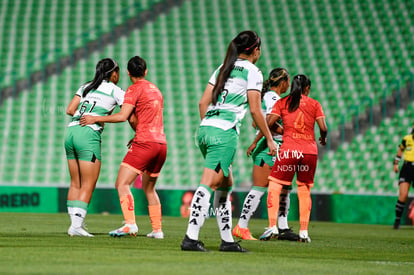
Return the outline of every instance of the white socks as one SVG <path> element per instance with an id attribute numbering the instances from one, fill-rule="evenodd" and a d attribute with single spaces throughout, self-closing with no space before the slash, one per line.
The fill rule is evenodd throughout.
<path id="1" fill-rule="evenodd" d="M 248 228 L 248 224 L 252 215 L 253 215 L 257 208 L 260 202 L 261 198 L 264 194 L 266 192 L 267 188 L 263 187 L 253 187 L 247 195 L 244 201 L 243 206 L 238 223 L 239 227 L 242 228 Z"/>
<path id="2" fill-rule="evenodd" d="M 204 223 L 205 219 L 208 214 L 210 203 L 209 203 L 211 195 L 211 190 L 208 186 L 200 185 L 196 190 L 194 194 L 193 198 L 191 202 L 191 210 L 187 230 L 186 234 L 190 239 L 194 240 L 198 240 L 199 236 L 199 232 L 201 228 Z"/>
<path id="3" fill-rule="evenodd" d="M 229 188 L 225 188 L 228 190 L 218 189 L 215 191 L 214 198 L 213 206 L 216 213 L 216 217 L 222 241 L 223 240 L 226 242 L 234 242 L 232 234 L 232 212 L 230 198 L 231 191 L 229 191 Z"/>

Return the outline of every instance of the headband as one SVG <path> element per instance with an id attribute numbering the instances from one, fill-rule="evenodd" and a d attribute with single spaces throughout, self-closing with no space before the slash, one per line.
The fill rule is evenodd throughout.
<path id="1" fill-rule="evenodd" d="M 247 51 L 249 50 L 259 43 L 260 39 L 259 37 L 258 37 L 255 43 L 249 47 L 244 50 Z"/>
<path id="2" fill-rule="evenodd" d="M 118 66 L 119 68 L 118 64 L 114 59 L 110 58 L 110 60 L 114 63 L 114 67 L 105 73 L 105 75 L 111 72 L 117 68 Z"/>

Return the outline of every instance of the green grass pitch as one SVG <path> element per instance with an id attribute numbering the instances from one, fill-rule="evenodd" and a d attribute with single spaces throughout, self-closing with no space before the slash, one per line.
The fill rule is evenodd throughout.
<path id="1" fill-rule="evenodd" d="M 399 230 L 394 230 L 389 226 L 326 223 L 320 222 L 311 222 L 309 232 L 313 243 L 303 243 L 271 240 L 266 242 L 258 241 L 242 241 L 242 246 L 250 250 L 249 254 L 218 252 L 220 238 L 215 218 L 207 219 L 199 236 L 211 253 L 184 252 L 180 250 L 180 244 L 186 230 L 187 218 L 163 217 L 164 240 L 146 239 L 145 234 L 152 230 L 147 216 L 136 217 L 140 230 L 137 237 L 110 238 L 107 233 L 121 225 L 122 215 L 87 215 L 88 230 L 96 236 L 93 238 L 68 237 L 66 233 L 70 219 L 64 214 L 0 213 L 0 274 L 265 274 L 387 274 L 412 274 L 414 267 L 414 227 L 403 227 Z M 254 236 L 260 236 L 268 221 L 255 219 L 250 222 L 250 228 Z M 299 222 L 289 222 L 297 233 Z"/>

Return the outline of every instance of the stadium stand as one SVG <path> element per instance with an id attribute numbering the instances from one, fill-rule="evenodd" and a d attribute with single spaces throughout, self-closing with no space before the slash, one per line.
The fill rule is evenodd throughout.
<path id="1" fill-rule="evenodd" d="M 367 107 L 367 96 L 375 106 L 393 93 L 388 84 L 413 70 L 414 1 L 370 0 L 334 0 L 283 1 L 195 0 L 182 2 L 180 6 L 174 7 L 102 49 L 66 68 L 58 75 L 50 76 L 46 82 L 37 83 L 14 98 L 6 98 L 0 109 L 0 136 L 3 140 L 0 159 L 0 184 L 67 185 L 69 180 L 63 148 L 63 138 L 67 119 L 64 110 L 79 85 L 92 78 L 96 61 L 109 55 L 121 64 L 121 72 L 125 72 L 126 61 L 133 55 L 139 55 L 147 59 L 149 70 L 148 78 L 159 86 L 165 97 L 164 123 L 169 145 L 168 158 L 160 178 L 159 186 L 166 188 L 196 187 L 200 178 L 202 159 L 193 141 L 198 122 L 198 101 L 213 70 L 222 61 L 228 42 L 238 32 L 244 29 L 256 29 L 262 38 L 262 56 L 257 65 L 261 68 L 265 78 L 273 67 L 286 67 L 292 75 L 299 73 L 308 74 L 312 80 L 312 96 L 322 102 L 331 130 L 338 129 L 343 117 L 350 120 L 347 113 L 355 103 L 362 113 Z M 59 1 L 44 9 L 41 3 L 23 6 L 22 1 L 2 1 L 0 15 L 5 15 L 1 30 L 2 41 L 10 41 L 1 45 L 1 69 L 19 68 L 17 76 L 25 76 L 29 58 L 43 56 L 45 51 L 58 47 L 64 52 L 84 45 L 87 40 L 73 41 L 69 38 L 98 27 L 103 32 L 115 27 L 106 18 L 115 18 L 117 24 L 138 12 L 132 8 L 125 18 L 112 17 L 136 2 L 106 0 L 107 5 L 97 5 L 95 0 L 81 5 L 75 0 L 63 2 Z M 393 151 L 397 143 L 390 141 L 394 134 L 381 125 L 326 154 L 319 165 L 315 190 L 323 192 L 395 192 L 390 171 L 380 165 L 385 162 L 369 141 L 378 139 L 373 133 L 384 135 L 378 141 L 378 148 Z M 125 145 L 133 135 L 127 125 L 107 125 L 103 137 L 103 166 L 97 187 L 112 187 L 121 161 L 126 149 Z M 240 145 L 234 165 L 236 187 L 249 186 L 251 179 L 251 160 L 245 156 L 245 150 L 255 135 L 248 114 L 240 138 Z M 29 19 L 30 25 L 13 17 L 14 10 Z M 130 82 L 125 73 L 121 74 L 120 85 L 126 89 Z M 142 7 L 151 7 L 156 1 L 140 1 Z M 364 159 L 370 169 L 359 169 L 363 164 Z M 9 79 L 3 81 L 2 85 L 13 85 Z M 397 123 L 400 132 L 406 127 Z M 89 39 L 100 39 L 92 34 Z M 79 20 L 85 16 L 90 20 Z M 23 43 L 24 39 L 34 43 Z M 65 14 L 60 20 L 58 14 Z"/>

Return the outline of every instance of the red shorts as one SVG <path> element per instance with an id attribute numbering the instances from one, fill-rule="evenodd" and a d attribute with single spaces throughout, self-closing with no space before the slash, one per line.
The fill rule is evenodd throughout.
<path id="1" fill-rule="evenodd" d="M 297 174 L 297 185 L 307 185 L 311 187 L 313 186 L 315 173 L 317 164 L 317 155 L 306 154 L 302 154 L 297 152 L 289 152 L 289 154 L 280 154 L 273 165 L 269 180 L 283 185 L 291 185 L 294 177 L 295 173 Z"/>
<path id="2" fill-rule="evenodd" d="M 139 174 L 146 173 L 152 177 L 157 177 L 160 173 L 162 167 L 166 159 L 167 151 L 167 145 L 158 143 L 151 142 L 143 143 L 137 143 L 133 142 L 121 165 L 129 168 L 133 170 Z"/>

